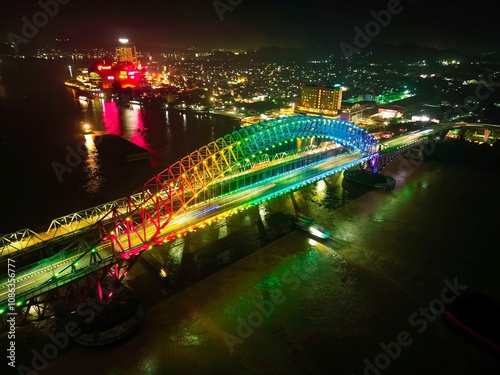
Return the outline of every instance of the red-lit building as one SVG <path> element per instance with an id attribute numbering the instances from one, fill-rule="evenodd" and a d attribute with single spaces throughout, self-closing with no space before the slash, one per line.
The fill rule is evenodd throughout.
<path id="1" fill-rule="evenodd" d="M 129 87 L 133 88 L 142 87 L 145 83 L 145 76 L 146 70 L 142 68 L 140 64 L 128 63 L 114 63 L 110 65 L 106 65 L 100 64 L 90 69 L 101 77 L 101 88 L 104 89 L 110 88 L 118 83 L 123 88 Z"/>
<path id="2" fill-rule="evenodd" d="M 100 88 L 103 89 L 107 89 L 118 85 L 122 88 L 137 88 L 145 85 L 146 81 L 146 69 L 143 69 L 140 63 L 137 59 L 135 46 L 129 44 L 127 39 L 120 39 L 121 45 L 116 48 L 115 62 L 112 64 L 99 64 L 89 69 L 89 72 L 94 73 L 101 77 Z"/>

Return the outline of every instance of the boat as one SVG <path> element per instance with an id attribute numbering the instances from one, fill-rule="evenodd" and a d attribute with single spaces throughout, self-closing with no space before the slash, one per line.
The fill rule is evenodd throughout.
<path id="1" fill-rule="evenodd" d="M 318 239 L 324 240 L 331 237 L 331 232 L 320 226 L 314 222 L 311 218 L 306 216 L 299 212 L 295 220 L 295 224 L 297 228 L 302 230 L 306 232 L 314 237 Z"/>
<path id="2" fill-rule="evenodd" d="M 74 89 L 82 90 L 86 90 L 87 88 L 83 82 L 76 79 L 72 79 L 65 81 L 65 85 Z"/>

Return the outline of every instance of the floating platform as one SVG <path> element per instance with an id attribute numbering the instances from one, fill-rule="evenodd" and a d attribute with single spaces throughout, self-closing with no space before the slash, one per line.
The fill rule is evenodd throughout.
<path id="1" fill-rule="evenodd" d="M 99 151 L 122 161 L 130 162 L 140 160 L 149 159 L 151 155 L 149 151 L 128 141 L 121 137 L 115 135 L 108 134 L 96 136 L 95 141 L 96 146 Z"/>
<path id="2" fill-rule="evenodd" d="M 396 181 L 394 178 L 381 174 L 375 174 L 371 172 L 362 170 L 349 170 L 344 172 L 344 179 L 350 182 L 355 183 L 369 187 L 374 188 L 385 190 L 392 189 L 395 187 Z"/>
<path id="3" fill-rule="evenodd" d="M 74 339 L 76 343 L 86 346 L 102 346 L 114 343 L 124 339 L 139 329 L 142 324 L 144 316 L 144 309 L 142 304 L 140 304 L 132 315 L 117 323 L 121 317 L 119 315 L 109 319 L 111 326 L 106 329 L 85 333 L 80 335 Z"/>
<path id="4" fill-rule="evenodd" d="M 60 306 L 57 314 L 61 324 L 65 325 L 69 323 L 76 324 L 79 330 L 80 334 L 73 339 L 77 343 L 86 346 L 101 346 L 110 344 L 124 339 L 136 331 L 141 327 L 145 313 L 142 301 L 137 297 L 133 296 L 131 292 L 124 288 L 105 302 L 100 302 L 97 297 L 89 298 L 86 303 L 75 310 L 75 306 Z"/>

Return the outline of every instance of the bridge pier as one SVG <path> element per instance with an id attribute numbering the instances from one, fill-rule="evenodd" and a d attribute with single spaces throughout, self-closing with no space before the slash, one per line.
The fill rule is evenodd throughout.
<path id="1" fill-rule="evenodd" d="M 415 160 L 422 161 L 425 159 L 425 155 L 424 150 L 425 144 L 421 143 L 421 144 L 414 148 L 407 150 L 404 154 L 405 157 L 411 159 Z"/>
<path id="2" fill-rule="evenodd" d="M 488 141 L 489 137 L 491 134 L 491 129 L 486 129 L 486 128 L 484 129 L 484 133 L 483 142 L 486 143 Z"/>
<path id="3" fill-rule="evenodd" d="M 98 269 L 84 277 L 76 278 L 68 282 L 26 299 L 19 304 L 15 306 L 15 325 L 20 326 L 39 321 L 45 320 L 58 315 L 64 312 L 75 311 L 79 314 L 78 309 L 90 303 L 97 303 L 104 306 L 109 304 L 113 296 L 121 292 L 125 288 L 121 282 L 126 276 L 133 265 L 137 260 L 139 256 L 134 256 L 129 259 L 120 261 L 104 268 Z M 12 318 L 5 310 L 0 316 L 0 331 L 6 331 L 10 326 L 7 319 Z M 77 272 L 76 266 L 72 265 L 70 275 Z"/>

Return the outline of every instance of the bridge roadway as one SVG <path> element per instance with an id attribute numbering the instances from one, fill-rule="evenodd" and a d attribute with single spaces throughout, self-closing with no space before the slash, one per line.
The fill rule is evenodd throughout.
<path id="1" fill-rule="evenodd" d="M 174 217 L 165 230 L 157 239 L 161 239 L 184 232 L 189 228 L 202 223 L 208 224 L 212 221 L 229 214 L 233 211 L 243 209 L 251 205 L 275 195 L 294 189 L 311 181 L 325 177 L 366 161 L 368 159 L 357 152 L 352 152 L 337 156 L 294 170 L 293 173 L 288 173 L 264 180 L 255 185 L 225 196 L 217 198 L 205 203 L 189 207 L 181 214 Z M 98 262 L 91 263 L 92 253 L 83 251 L 72 254 L 70 249 L 66 258 L 52 263 L 49 259 L 45 264 L 41 261 L 33 268 L 18 271 L 16 275 L 16 301 L 21 302 L 83 276 L 95 270 L 115 263 L 122 258 L 129 256 L 132 251 L 144 245 L 136 235 L 132 240 L 132 247 L 125 253 L 113 254 L 110 242 L 104 242 L 96 248 L 101 258 Z M 7 306 L 8 291 L 6 279 L 0 281 L 0 308 Z M 151 225 L 147 230 L 148 238 L 156 232 L 156 228 Z M 77 261 L 76 268 L 71 272 L 71 264 Z"/>

